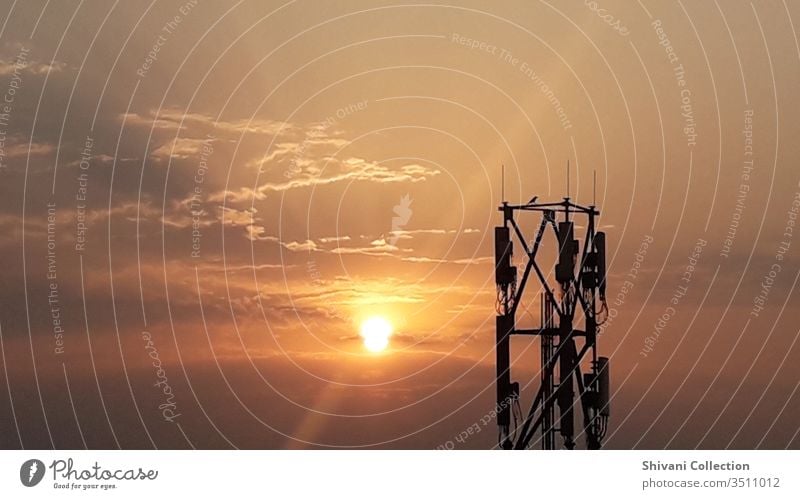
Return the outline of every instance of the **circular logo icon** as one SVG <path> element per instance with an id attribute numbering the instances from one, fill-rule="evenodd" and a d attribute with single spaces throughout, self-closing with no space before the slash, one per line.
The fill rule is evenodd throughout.
<path id="1" fill-rule="evenodd" d="M 44 476 L 45 471 L 45 467 L 43 462 L 37 459 L 30 459 L 23 463 L 20 469 L 20 479 L 23 485 L 27 487 L 33 487 L 40 483 Z"/>

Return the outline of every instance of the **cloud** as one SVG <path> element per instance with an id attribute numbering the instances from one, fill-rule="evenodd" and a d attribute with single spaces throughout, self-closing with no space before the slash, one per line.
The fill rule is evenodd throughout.
<path id="1" fill-rule="evenodd" d="M 295 126 L 287 122 L 256 118 L 227 121 L 223 119 L 217 119 L 212 116 L 200 113 L 192 113 L 184 112 L 177 108 L 169 108 L 158 111 L 150 110 L 145 117 L 137 113 L 129 113 L 120 115 L 120 119 L 134 125 L 152 127 L 169 130 L 181 130 L 188 129 L 195 130 L 202 129 L 203 135 L 213 131 L 222 134 L 239 134 L 246 133 L 277 136 L 282 133 L 287 133 L 297 130 Z"/>
<path id="2" fill-rule="evenodd" d="M 414 253 L 412 248 L 401 248 L 387 241 L 385 237 L 374 239 L 366 246 L 349 246 L 341 244 L 353 241 L 350 236 L 323 237 L 312 240 L 285 242 L 274 236 L 267 235 L 264 227 L 254 224 L 245 226 L 246 232 L 245 237 L 252 241 L 264 241 L 277 243 L 291 251 L 311 251 L 342 255 L 361 255 L 377 257 L 392 257 L 404 262 L 417 263 L 468 265 L 479 265 L 493 262 L 494 258 L 490 256 L 449 259 L 423 256 L 402 256 L 403 253 Z M 405 231 L 412 233 L 441 234 L 479 232 L 475 229 L 466 229 L 462 231 L 451 229 L 421 229 L 414 231 Z M 366 236 L 357 237 L 363 240 Z M 334 248 L 327 246 L 335 244 Z"/>
<path id="3" fill-rule="evenodd" d="M 282 246 L 291 251 L 317 251 L 318 247 L 315 242 L 310 240 L 307 240 L 303 242 L 298 242 L 294 241 L 287 243 L 281 242 Z"/>
<path id="4" fill-rule="evenodd" d="M 335 242 L 337 243 L 345 241 L 349 241 L 351 240 L 350 236 L 336 236 L 334 237 L 325 237 L 319 238 L 319 242 L 326 243 Z"/>
<path id="5" fill-rule="evenodd" d="M 255 213 L 258 211 L 254 208 L 252 208 L 241 210 L 224 206 L 219 207 L 221 213 L 220 218 L 224 225 L 241 226 L 247 226 L 253 224 Z"/>
<path id="6" fill-rule="evenodd" d="M 380 183 L 422 182 L 441 173 L 439 170 L 426 168 L 415 164 L 393 168 L 359 158 L 352 158 L 342 161 L 329 157 L 322 159 L 324 166 L 320 167 L 318 161 L 309 159 L 295 162 L 295 170 L 285 169 L 283 177 L 289 180 L 263 183 L 256 188 L 242 187 L 235 189 L 228 189 L 212 193 L 209 198 L 211 201 L 244 202 L 260 201 L 266 199 L 269 192 L 278 193 L 300 188 L 322 186 L 347 181 L 364 181 Z"/>
<path id="7" fill-rule="evenodd" d="M 5 159 L 12 159 L 22 157 L 26 157 L 30 154 L 32 156 L 45 156 L 54 153 L 56 149 L 53 144 L 42 142 L 30 141 L 22 135 L 15 135 L 7 137 L 4 145 L 0 143 L 0 163 L 3 163 Z"/>
<path id="8" fill-rule="evenodd" d="M 400 258 L 403 261 L 414 263 L 442 263 L 447 264 L 470 265 L 478 265 L 493 262 L 494 258 L 492 257 L 479 257 L 455 259 L 451 260 L 447 259 L 426 257 L 410 257 L 412 256 Z"/>
<path id="9" fill-rule="evenodd" d="M 264 227 L 262 226 L 252 224 L 245 227 L 246 234 L 246 238 L 252 241 L 268 241 L 279 242 L 279 239 L 273 236 L 269 236 L 265 234 L 266 231 Z"/>
<path id="10" fill-rule="evenodd" d="M 141 115 L 137 113 L 124 113 L 119 116 L 120 121 L 132 126 L 139 126 L 157 129 L 158 130 L 180 130 L 186 128 L 179 125 L 179 123 L 173 121 L 161 119 L 157 119 L 153 116 L 147 117 Z"/>
<path id="11" fill-rule="evenodd" d="M 455 234 L 459 233 L 466 234 L 480 233 L 480 229 L 468 228 L 463 230 L 451 229 L 425 229 L 403 230 L 393 230 L 388 233 L 396 239 L 413 239 L 413 235 L 420 234 L 429 234 L 438 235 Z"/>
<path id="12" fill-rule="evenodd" d="M 319 246 L 312 240 L 298 241 L 292 241 L 286 242 L 282 241 L 277 237 L 265 234 L 266 231 L 264 227 L 254 224 L 250 224 L 245 227 L 246 233 L 245 237 L 252 241 L 264 241 L 278 243 L 283 247 L 290 251 L 297 252 L 303 251 L 307 252 L 319 250 Z"/>
<path id="13" fill-rule="evenodd" d="M 297 142 L 279 142 L 273 146 L 272 151 L 260 158 L 249 161 L 246 165 L 246 167 L 263 169 L 273 162 L 288 159 L 293 155 L 297 154 L 301 147 L 301 144 Z"/>
<path id="14" fill-rule="evenodd" d="M 52 72 L 61 72 L 66 68 L 66 64 L 58 61 L 52 61 L 48 63 L 34 61 L 25 63 L 21 62 L 5 60 L 0 60 L 0 77 L 12 75 L 15 73 L 21 73 L 23 72 L 34 75 L 40 75 Z"/>
<path id="15" fill-rule="evenodd" d="M 303 241 L 282 241 L 277 236 L 266 235 L 266 229 L 262 226 L 251 223 L 245 227 L 245 237 L 252 241 L 264 241 L 277 243 L 288 250 L 295 252 L 303 251 L 307 252 L 316 251 L 337 254 L 362 254 L 374 256 L 382 256 L 389 255 L 394 252 L 411 252 L 411 249 L 401 249 L 389 243 L 383 238 L 375 239 L 367 246 L 360 246 L 350 247 L 341 245 L 341 243 L 351 241 L 350 236 L 324 237 L 314 240 L 307 239 Z M 336 247 L 326 249 L 324 246 L 335 242 Z"/>
<path id="16" fill-rule="evenodd" d="M 185 113 L 175 108 L 170 108 L 159 113 L 159 118 L 170 121 L 177 122 L 183 121 L 185 123 L 202 126 L 209 127 L 216 131 L 239 134 L 246 133 L 269 135 L 277 135 L 295 130 L 295 126 L 287 122 L 259 118 L 239 119 L 228 121 L 221 119 L 217 119 L 209 115 L 198 113 Z"/>
<path id="17" fill-rule="evenodd" d="M 173 140 L 157 148 L 151 153 L 153 157 L 160 159 L 167 159 L 171 157 L 175 158 L 186 159 L 197 156 L 203 151 L 204 147 L 208 147 L 209 139 L 207 138 L 202 139 L 186 138 L 174 138 Z"/>
<path id="18" fill-rule="evenodd" d="M 409 304 L 420 303 L 425 303 L 425 298 L 419 295 L 403 294 L 395 294 L 383 293 L 379 294 L 354 292 L 352 297 L 338 302 L 342 305 L 360 307 L 374 305 L 392 304 L 403 303 Z"/>
<path id="19" fill-rule="evenodd" d="M 233 190 L 228 189 L 215 192 L 209 195 L 209 200 L 213 202 L 218 202 L 241 203 L 254 200 L 262 200 L 266 199 L 266 195 L 258 192 L 251 188 L 241 187 L 239 189 Z"/>
<path id="20" fill-rule="evenodd" d="M 264 174 L 282 163 L 290 163 L 286 168 L 277 168 L 283 171 L 285 175 L 295 175 L 305 166 L 313 171 L 320 172 L 313 158 L 333 154 L 351 144 L 351 141 L 342 138 L 318 135 L 319 132 L 307 131 L 305 140 L 298 142 L 280 142 L 273 145 L 271 151 L 260 158 L 248 162 L 246 166 L 259 169 Z M 329 154 L 324 153 L 326 149 Z"/>
<path id="21" fill-rule="evenodd" d="M 472 297 L 481 292 L 469 287 L 455 285 L 437 286 L 422 282 L 411 283 L 395 278 L 370 279 L 343 277 L 326 281 L 320 286 L 303 286 L 299 283 L 293 283 L 291 294 L 292 301 L 299 304 L 329 307 L 333 310 L 345 308 L 359 309 L 376 305 L 403 304 L 413 305 L 427 303 L 439 296 L 455 297 L 457 301 L 467 297 Z M 276 286 L 274 288 L 264 287 L 262 293 L 285 293 L 285 288 Z M 493 291 L 486 296 L 493 295 Z"/>
<path id="22" fill-rule="evenodd" d="M 384 256 L 389 255 L 393 252 L 404 251 L 412 251 L 409 249 L 402 250 L 396 246 L 388 243 L 384 238 L 380 238 L 371 242 L 369 246 L 365 247 L 347 247 L 339 246 L 331 250 L 331 253 L 340 254 L 356 254 L 377 255 Z"/>
<path id="23" fill-rule="evenodd" d="M 315 161 L 299 167 L 296 171 L 292 173 L 292 178 L 283 182 L 268 182 L 259 186 L 254 194 L 264 194 L 268 192 L 279 192 L 299 188 L 324 185 L 345 181 L 366 181 L 379 183 L 422 182 L 441 173 L 440 171 L 415 164 L 404 165 L 398 168 L 393 168 L 380 163 L 355 157 L 340 160 L 332 157 L 322 158 L 322 167 Z"/>
<path id="24" fill-rule="evenodd" d="M 115 157 L 105 154 L 98 154 L 94 155 L 90 155 L 87 159 L 91 164 L 111 164 L 115 161 Z M 79 166 L 84 159 L 77 159 L 73 161 L 68 163 L 67 162 L 67 166 L 74 167 Z M 130 161 L 140 161 L 133 158 L 116 158 L 117 162 Z"/>

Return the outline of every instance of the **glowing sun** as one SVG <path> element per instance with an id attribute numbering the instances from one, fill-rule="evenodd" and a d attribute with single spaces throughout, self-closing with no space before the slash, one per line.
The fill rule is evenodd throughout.
<path id="1" fill-rule="evenodd" d="M 372 352 L 380 352 L 386 349 L 389 344 L 389 339 L 392 333 L 392 326 L 389 321 L 382 317 L 371 317 L 362 322 L 360 329 L 360 335 L 362 338 L 366 349 Z"/>

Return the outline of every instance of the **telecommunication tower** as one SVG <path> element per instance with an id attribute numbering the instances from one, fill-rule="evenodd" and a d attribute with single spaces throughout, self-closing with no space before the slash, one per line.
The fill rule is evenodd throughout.
<path id="1" fill-rule="evenodd" d="M 528 449 L 537 430 L 541 430 L 541 448 L 556 449 L 557 432 L 561 435 L 564 449 L 573 449 L 576 444 L 575 425 L 576 405 L 580 405 L 583 418 L 583 431 L 588 449 L 599 449 L 607 430 L 609 415 L 609 362 L 607 358 L 597 356 L 598 329 L 607 316 L 608 310 L 606 303 L 605 233 L 596 231 L 595 219 L 600 214 L 594 205 L 586 207 L 573 203 L 568 196 L 559 202 L 538 203 L 536 196 L 526 204 L 512 205 L 504 200 L 499 208 L 503 215 L 503 225 L 495 228 L 495 263 L 497 294 L 496 347 L 497 423 L 499 427 L 499 446 L 504 449 Z M 527 414 L 523 416 L 520 404 L 520 384 L 511 378 L 511 339 L 516 336 L 540 337 L 541 363 L 539 388 Z M 532 271 L 537 276 L 541 289 L 541 327 L 531 329 L 517 328 L 517 320 L 520 304 L 526 301 L 526 291 Z M 540 249 L 545 242 L 547 229 L 552 227 L 557 253 L 554 270 L 555 286 L 551 287 L 537 259 Z M 525 237 L 519 223 L 522 217 L 539 218 L 538 230 L 532 239 Z M 514 245 L 512 232 L 521 247 L 525 264 L 521 279 L 512 261 Z M 575 238 L 576 221 L 585 232 L 583 242 Z M 582 375 L 582 366 L 589 368 Z"/>

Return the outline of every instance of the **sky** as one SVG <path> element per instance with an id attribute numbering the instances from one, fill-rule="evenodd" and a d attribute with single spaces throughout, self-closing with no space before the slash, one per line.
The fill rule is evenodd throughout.
<path id="1" fill-rule="evenodd" d="M 0 4 L 0 348 L 0 448 L 322 448 L 487 449 L 495 447 L 493 227 L 502 222 L 498 204 L 563 199 L 599 206 L 608 247 L 608 319 L 599 338 L 599 353 L 611 359 L 612 405 L 606 448 L 799 448 L 800 394 L 797 217 L 800 210 L 799 123 L 800 46 L 794 25 L 800 9 L 790 2 L 478 1 L 175 1 L 143 2 L 6 0 Z M 513 339 L 513 370 L 529 405 L 540 369 L 537 340 Z M 358 333 L 361 322 L 383 316 L 394 328 L 387 351 L 367 351 Z M 539 324 L 537 296 L 533 292 L 524 305 L 523 324 Z"/>

